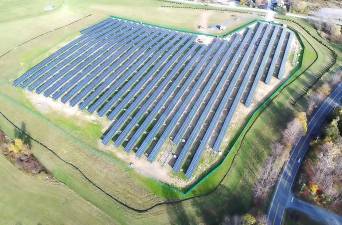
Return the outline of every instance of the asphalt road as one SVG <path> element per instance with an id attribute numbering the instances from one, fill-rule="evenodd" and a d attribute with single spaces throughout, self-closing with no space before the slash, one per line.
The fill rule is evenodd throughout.
<path id="1" fill-rule="evenodd" d="M 301 201 L 294 198 L 292 194 L 292 189 L 294 182 L 302 161 L 309 148 L 310 141 L 319 134 L 321 125 L 325 122 L 327 116 L 339 105 L 341 105 L 342 97 L 342 83 L 340 83 L 332 93 L 324 101 L 316 111 L 312 117 L 308 125 L 308 129 L 306 135 L 302 137 L 299 141 L 293 148 L 288 163 L 286 164 L 277 184 L 275 191 L 268 213 L 267 220 L 269 225 L 281 225 L 285 211 L 288 208 L 298 209 Z M 328 224 L 332 224 L 337 225 L 342 224 L 342 217 L 332 213 L 330 213 L 325 210 L 328 213 L 322 214 L 324 218 L 317 216 L 312 218 L 317 220 L 317 219 L 321 218 L 321 222 Z M 315 214 L 315 208 L 320 212 L 319 207 L 312 206 L 303 211 L 310 216 L 311 214 Z M 304 208 L 304 204 L 300 204 L 302 205 Z M 306 206 L 311 204 L 306 204 Z"/>
<path id="2" fill-rule="evenodd" d="M 309 216 L 310 218 L 323 224 L 335 225 L 339 225 L 342 224 L 342 217 L 322 208 L 311 204 L 299 199 L 295 197 L 291 199 L 287 206 L 287 209 L 289 209 L 301 212 Z"/>
<path id="3" fill-rule="evenodd" d="M 197 5 L 208 6 L 226 9 L 229 10 L 239 10 L 248 12 L 261 13 L 265 13 L 266 17 L 266 19 L 273 20 L 273 19 L 275 12 L 269 9 L 264 9 L 245 7 L 233 4 L 231 5 L 227 4 L 209 3 L 205 3 L 193 1 L 185 0 L 171 0 L 174 2 L 184 3 L 188 4 Z M 321 17 L 304 15 L 300 14 L 292 13 L 287 13 L 286 15 L 290 17 L 298 18 L 303 19 L 310 19 L 312 20 L 326 22 L 342 25 L 342 21 L 337 19 L 329 18 L 325 18 Z"/>

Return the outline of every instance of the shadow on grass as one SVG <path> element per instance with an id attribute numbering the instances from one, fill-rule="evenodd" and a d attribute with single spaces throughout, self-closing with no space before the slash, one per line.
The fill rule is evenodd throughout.
<path id="1" fill-rule="evenodd" d="M 20 131 L 19 129 L 15 129 L 14 134 L 16 139 L 21 139 L 25 145 L 27 145 L 31 150 L 32 145 L 32 141 L 30 137 L 30 135 L 27 130 L 26 128 L 26 124 L 23 122 L 22 122 L 20 127 Z"/>
<path id="2" fill-rule="evenodd" d="M 166 208 L 168 215 L 170 223 L 170 224 L 189 225 L 195 224 L 194 219 L 195 218 L 192 218 L 186 210 L 184 205 L 188 203 L 178 203 L 176 204 L 166 205 Z M 169 194 L 165 188 L 166 193 L 165 194 L 169 196 L 170 194 L 170 192 Z"/>
<path id="3" fill-rule="evenodd" d="M 281 136 L 281 130 L 285 128 L 287 124 L 293 117 L 294 113 L 293 109 L 289 106 L 289 102 L 276 102 L 265 112 L 267 115 L 264 120 L 259 122 L 256 126 L 252 128 L 241 147 L 241 150 L 229 173 L 215 192 L 208 196 L 199 198 L 192 200 L 192 205 L 198 217 L 202 218 L 204 224 L 222 224 L 226 216 L 231 217 L 235 215 L 242 215 L 246 213 L 256 206 L 253 200 L 253 187 L 259 176 L 259 172 L 262 167 L 265 160 L 271 151 L 271 144 Z M 263 211 L 267 210 L 267 205 L 262 204 L 259 210 Z M 272 127 L 268 127 L 270 119 L 276 125 Z"/>
<path id="4" fill-rule="evenodd" d="M 284 222 L 284 225 L 295 225 L 299 224 L 304 225 L 325 225 L 323 224 L 318 222 L 311 219 L 305 215 L 299 212 L 298 212 L 291 210 L 286 210 Z"/>
<path id="5" fill-rule="evenodd" d="M 227 187 L 220 186 L 214 194 L 206 197 L 207 198 L 195 199 L 193 202 L 193 207 L 195 208 L 197 216 L 202 218 L 204 224 L 213 225 L 221 224 L 224 220 L 225 216 L 235 215 L 238 214 L 243 214 L 249 210 L 251 202 L 248 198 L 248 195 L 244 195 L 243 190 L 233 190 Z"/>

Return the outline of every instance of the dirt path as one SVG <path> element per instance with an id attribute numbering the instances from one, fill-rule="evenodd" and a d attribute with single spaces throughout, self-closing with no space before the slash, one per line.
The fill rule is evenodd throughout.
<path id="1" fill-rule="evenodd" d="M 198 21 L 198 25 L 204 28 L 205 29 L 207 29 L 209 25 L 208 22 L 212 14 L 212 12 L 210 11 L 203 11 L 200 15 Z"/>

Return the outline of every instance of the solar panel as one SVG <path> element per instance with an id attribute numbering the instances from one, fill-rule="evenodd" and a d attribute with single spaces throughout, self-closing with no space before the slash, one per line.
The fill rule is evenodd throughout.
<path id="1" fill-rule="evenodd" d="M 86 66 L 83 68 L 78 70 L 77 75 L 71 79 L 65 84 L 56 92 L 51 96 L 55 99 L 61 98 L 60 97 L 70 90 L 70 88 L 86 76 L 89 78 L 87 75 L 93 71 L 94 71 L 96 67 L 92 66 L 94 65 L 98 66 L 104 62 L 104 61 L 109 59 L 109 56 L 113 54 L 115 52 L 119 42 L 121 42 L 120 38 L 122 37 L 122 32 L 117 32 L 111 37 L 112 39 L 102 43 L 102 47 L 101 45 L 98 50 L 100 50 L 102 54 L 95 54 L 95 57 L 92 57 L 87 59 L 87 63 L 85 62 Z M 61 102 L 65 103 L 66 98 L 63 98 Z M 72 89 L 75 94 L 78 90 L 76 89 Z M 115 41 L 111 40 L 114 39 Z"/>
<path id="2" fill-rule="evenodd" d="M 152 70 L 151 68 L 148 73 L 148 74 L 144 76 L 143 80 L 136 86 L 138 90 L 147 80 L 148 80 L 153 77 L 152 76 L 157 70 L 169 55 L 170 54 L 165 54 L 162 59 L 157 62 L 159 63 L 153 64 Z M 179 37 L 175 38 L 177 39 L 173 39 L 173 42 L 170 42 L 163 47 L 160 51 L 159 54 L 155 54 L 155 58 L 152 60 L 150 61 L 155 62 L 156 62 L 156 58 L 157 59 L 165 53 L 165 50 L 171 47 Z M 103 140 L 103 142 L 105 141 L 109 141 L 113 136 L 115 133 L 115 131 L 111 130 L 112 131 L 108 132 Z M 111 119 L 116 115 L 116 111 L 112 111 L 109 115 L 108 117 Z M 140 98 L 143 98 L 147 96 L 144 94 L 141 95 L 141 97 L 134 101 L 139 101 Z M 146 88 L 145 87 L 144 91 L 148 91 L 150 89 Z M 131 112 L 131 111 L 130 107 L 126 112 Z M 133 102 L 132 106 L 135 107 L 137 106 Z M 141 74 L 143 74 L 147 71 L 147 67 L 146 70 Z M 160 79 L 160 75 L 159 77 L 154 78 L 156 79 Z M 185 40 L 183 38 L 183 44 Z M 174 46 L 177 48 L 178 46 L 179 45 Z M 130 93 L 135 93 L 134 91 Z"/>
<path id="3" fill-rule="evenodd" d="M 112 19 L 112 18 L 108 18 L 96 24 L 85 29 L 81 30 L 81 33 L 87 33 L 96 32 L 96 30 L 101 30 L 108 26 L 110 26 L 110 25 L 119 23 L 119 21 L 115 20 Z"/>
<path id="4" fill-rule="evenodd" d="M 122 144 L 122 143 L 126 137 L 127 134 L 131 131 L 133 127 L 143 116 L 145 114 L 150 110 L 151 103 L 155 100 L 155 97 L 151 97 L 154 95 L 154 96 L 162 92 L 164 88 L 173 78 L 174 73 L 172 74 L 168 74 L 168 76 L 161 83 L 156 90 L 150 89 L 148 87 L 144 90 L 148 90 L 152 91 L 153 90 L 153 93 L 136 114 L 132 120 L 130 122 L 124 129 L 120 134 L 120 135 L 115 142 L 118 145 Z M 188 49 L 193 42 L 193 39 L 189 40 L 182 48 L 182 49 L 177 52 L 170 61 L 169 59 L 168 62 L 164 67 L 163 69 L 159 71 L 157 77 L 163 76 L 166 72 L 166 71 L 170 69 L 172 64 L 174 64 L 183 52 Z M 137 132 L 141 130 L 146 130 L 148 125 L 153 119 L 154 118 L 153 113 L 148 113 L 148 116 L 140 126 Z M 149 96 L 149 94 L 144 92 L 139 96 Z M 135 138 L 133 135 L 132 139 Z M 150 85 L 151 86 L 154 84 Z M 134 105 L 136 104 L 131 104 Z"/>
<path id="5" fill-rule="evenodd" d="M 178 118 L 180 113 L 179 111 L 177 117 L 172 114 L 177 110 L 180 105 L 183 96 L 184 99 L 184 93 L 188 91 L 189 87 L 195 84 L 195 78 L 197 78 L 201 81 L 204 77 L 201 79 L 200 74 L 205 64 L 210 58 L 211 55 L 217 50 L 221 43 L 221 42 L 215 40 L 211 46 L 208 50 L 203 56 L 191 72 L 190 76 L 185 83 L 177 93 L 165 111 L 160 119 L 156 122 L 156 126 L 152 129 L 150 133 L 154 133 L 158 132 L 160 128 L 164 123 L 163 121 L 167 116 L 172 115 L 171 121 L 165 129 L 155 145 L 153 147 L 151 154 L 154 156 L 152 157 L 149 156 L 149 160 L 154 160 L 154 158 L 160 150 L 162 145 L 169 136 L 174 128 L 174 124 L 178 121 Z M 126 148 L 131 148 L 132 146 L 127 147 L 129 145 L 127 144 Z M 197 61 L 200 58 L 196 58 Z M 186 74 L 189 71 L 185 71 Z M 148 141 L 152 141 L 149 138 Z M 146 151 L 145 150 L 140 151 Z"/>
<path id="6" fill-rule="evenodd" d="M 262 76 L 265 69 L 266 63 L 269 58 L 274 41 L 274 38 L 272 38 L 272 37 L 277 35 L 276 34 L 274 31 L 273 34 L 268 44 L 268 45 L 264 54 L 260 65 L 257 71 L 257 73 L 253 82 L 251 88 L 248 93 L 246 99 L 245 104 L 248 108 L 251 105 L 253 98 L 255 92 L 260 79 L 261 79 Z M 264 49 L 267 41 L 268 35 L 271 31 L 271 25 L 268 25 L 267 29 L 266 29 L 264 37 L 261 42 L 260 45 L 262 45 Z M 261 48 L 258 52 L 257 50 L 257 54 L 261 54 L 262 50 Z"/>
<path id="7" fill-rule="evenodd" d="M 190 150 L 201 130 L 202 129 L 200 129 L 204 122 L 204 119 L 206 114 L 203 113 L 199 121 L 191 132 L 190 136 L 186 140 L 185 144 L 182 149 L 173 167 L 176 172 L 180 171 L 181 167 L 182 166 L 186 156 Z M 253 49 L 256 38 L 260 35 L 261 31 L 261 26 L 259 26 L 257 32 L 254 36 L 244 57 L 241 64 L 240 65 L 235 76 L 237 75 L 240 76 L 239 72 L 242 64 L 247 62 L 246 57 L 247 59 L 250 55 L 252 49 Z M 210 87 L 206 86 L 208 87 L 208 89 L 203 91 L 202 93 L 203 97 L 208 91 Z M 209 112 L 209 108 L 207 111 Z"/>
<path id="8" fill-rule="evenodd" d="M 279 57 L 280 51 L 284 43 L 286 32 L 286 30 L 284 29 L 282 29 L 280 38 L 279 39 L 274 55 L 272 58 L 271 64 L 269 68 L 268 72 L 266 76 L 265 83 L 268 85 L 274 73 L 276 65 L 276 63 Z"/>
<path id="9" fill-rule="evenodd" d="M 149 50 L 142 57 L 133 67 L 126 71 L 123 77 L 127 80 L 129 77 L 129 81 L 121 88 L 120 89 L 119 93 L 117 93 L 103 106 L 99 112 L 99 115 L 103 116 L 106 112 L 112 108 L 114 103 L 116 103 L 128 89 L 130 89 L 133 83 L 137 81 L 137 79 L 143 74 L 137 73 L 132 73 L 137 71 L 137 69 L 141 67 L 143 63 L 147 61 L 155 52 L 157 49 L 161 47 L 163 43 L 165 43 L 170 40 L 171 36 L 167 37 L 169 38 L 164 38 L 164 41 L 161 41 L 154 46 L 151 46 L 154 48 L 150 49 L 151 45 L 146 46 L 145 50 Z M 98 101 L 97 99 L 96 105 L 91 106 L 88 111 L 93 112 L 105 102 L 109 97 L 113 95 L 115 91 L 120 87 L 118 86 L 124 84 L 119 82 L 119 83 L 120 84 L 111 86 L 101 97 Z M 156 42 L 150 42 L 150 44 L 154 44 Z"/>
<path id="10" fill-rule="evenodd" d="M 84 100 L 79 106 L 80 109 L 83 109 L 90 105 L 92 101 L 94 101 L 103 90 L 109 87 L 112 83 L 117 81 L 120 77 L 121 76 L 114 76 L 117 69 L 118 70 L 121 66 L 121 65 L 125 63 L 135 52 L 137 50 L 147 42 L 150 41 L 145 37 L 149 36 L 145 32 L 144 35 L 138 36 L 140 37 L 136 40 L 137 44 L 130 48 L 132 46 L 126 48 L 122 55 L 118 58 L 118 61 L 113 64 L 112 64 L 110 68 L 104 71 L 105 72 L 104 74 L 105 78 L 94 90 L 91 94 L 87 96 Z"/>
<path id="11" fill-rule="evenodd" d="M 176 145 L 180 144 L 182 138 L 185 133 L 190 126 L 189 126 L 195 118 L 195 115 L 199 109 L 203 102 L 206 96 L 208 95 L 212 85 L 213 85 L 216 79 L 218 79 L 217 73 L 215 73 L 215 75 L 210 77 L 210 79 L 208 75 L 208 80 L 205 81 L 205 86 L 203 90 L 199 89 L 194 90 L 200 95 L 198 97 L 194 99 L 195 95 L 191 98 L 195 100 L 193 104 L 191 104 L 192 107 L 190 111 L 186 116 L 186 117 L 182 123 L 181 121 L 181 126 L 176 133 L 174 139 L 173 137 L 173 141 Z M 227 53 L 229 48 L 228 47 L 228 43 L 226 46 L 222 46 L 222 52 L 218 53 L 215 54 L 216 60 L 221 60 L 219 61 L 212 61 L 207 67 L 203 74 L 211 74 L 211 72 L 213 72 L 215 68 L 220 68 L 220 65 L 224 64 L 225 62 L 226 61 L 221 59 L 224 58 L 225 53 Z M 187 102 L 183 102 L 187 105 L 190 106 Z M 216 65 L 221 64 L 218 66 Z M 191 100 L 190 97 L 189 100 Z M 220 57 L 223 56 L 222 58 Z M 189 110 L 184 110 L 187 111 Z"/>
<path id="12" fill-rule="evenodd" d="M 120 90 L 115 95 L 112 100 L 113 102 L 121 98 L 125 92 L 130 91 L 132 87 L 133 86 L 134 86 L 139 78 L 142 74 L 138 72 L 143 65 L 155 54 L 155 51 L 168 41 L 171 36 L 167 37 L 169 38 L 162 38 L 165 39 L 161 41 L 146 52 L 143 56 L 143 57 L 138 60 L 135 64 L 135 65 L 125 72 L 127 74 L 133 75 L 129 80 L 127 83 L 125 83 L 123 87 L 120 87 Z M 113 86 L 108 90 L 108 93 L 106 97 L 106 93 L 102 96 L 101 97 L 104 101 L 118 89 L 114 89 Z M 94 105 L 90 107 L 88 111 L 93 112 L 99 107 Z M 108 109 L 106 110 L 109 110 L 109 106 L 108 104 Z M 102 101 L 101 104 L 103 103 Z"/>
<path id="13" fill-rule="evenodd" d="M 169 51 L 165 51 L 163 56 L 155 62 L 146 75 L 138 84 L 136 89 L 140 90 L 142 86 L 148 84 L 144 89 L 143 92 L 142 96 L 145 97 L 145 96 L 151 87 L 152 89 L 154 83 L 162 78 L 163 74 L 159 74 L 159 76 L 154 76 L 162 67 L 171 55 L 169 54 L 174 52 L 182 43 L 183 45 L 186 40 L 183 36 L 182 41 L 173 46 L 172 45 L 176 43 L 172 42 L 171 42 L 165 45 L 165 49 L 166 49 L 172 46 L 171 50 Z M 109 119 L 113 119 L 117 116 L 116 115 L 115 111 L 112 111 L 108 116 Z M 149 79 L 153 79 L 153 83 L 148 83 Z"/>
<path id="14" fill-rule="evenodd" d="M 166 102 L 169 98 L 170 97 L 169 93 L 171 93 L 176 87 L 179 82 L 179 80 L 183 79 L 185 77 L 178 76 L 172 83 L 171 87 L 165 93 L 160 90 L 156 90 L 153 95 L 151 95 L 149 99 L 146 101 L 145 105 L 149 105 L 153 106 L 153 109 L 148 115 L 144 122 L 147 121 L 152 120 L 159 112 L 165 108 Z M 198 46 L 193 46 L 183 58 L 179 62 L 178 60 L 178 64 L 169 75 L 170 77 L 175 75 L 179 72 L 178 70 L 182 65 L 183 67 L 183 62 L 187 60 L 188 57 L 194 53 Z M 129 129 L 127 129 L 129 125 L 131 124 L 135 123 L 131 121 L 130 124 L 126 126 L 125 130 L 121 133 L 123 133 L 127 130 L 127 134 Z M 138 151 L 142 148 L 139 148 L 136 155 L 141 156 L 142 152 Z M 160 89 L 164 88 L 163 86 L 159 86 L 158 89 L 160 88 Z M 149 137 L 145 138 L 148 139 Z"/>
<path id="15" fill-rule="evenodd" d="M 189 178 L 194 174 L 204 152 L 208 147 L 218 152 L 240 102 L 244 101 L 246 106 L 250 106 L 259 81 L 263 78 L 268 83 L 272 75 L 278 72 L 278 79 L 284 78 L 285 67 L 295 34 L 286 29 L 267 23 L 257 23 L 241 32 L 233 35 L 228 39 L 212 38 L 212 42 L 208 44 L 198 41 L 198 35 L 170 30 L 120 19 L 109 18 L 81 31 L 81 35 L 39 63 L 13 82 L 14 86 L 25 88 L 71 105 L 87 110 L 91 113 L 97 112 L 99 116 L 107 116 L 112 123 L 102 137 L 102 143 L 107 144 L 113 140 L 116 146 L 123 145 L 127 152 L 134 150 L 138 157 L 147 155 L 149 161 L 154 161 L 167 140 L 171 140 L 171 148 L 177 155 L 173 168 L 177 173 L 190 158 L 185 174 Z"/>
<path id="16" fill-rule="evenodd" d="M 88 108 L 88 112 L 93 112 L 97 109 L 115 93 L 125 82 L 127 80 L 133 80 L 132 75 L 132 73 L 129 73 L 130 69 L 136 70 L 133 68 L 136 68 L 135 63 L 138 63 L 145 59 L 145 51 L 149 49 L 154 44 L 160 39 L 156 39 L 153 41 L 148 41 L 146 45 L 145 45 L 140 49 L 134 53 L 126 63 L 126 65 L 121 66 L 120 70 L 116 71 L 116 76 L 120 76 L 120 78 L 117 82 L 113 84 L 104 92 L 102 94 L 95 102 L 95 103 Z M 106 103 L 105 107 L 109 107 L 107 108 L 110 109 L 112 101 L 113 103 L 115 98 L 114 97 L 118 95 L 116 93 L 115 96 Z M 99 114 L 102 116 L 104 115 Z"/>
<path id="17" fill-rule="evenodd" d="M 278 75 L 278 79 L 282 79 L 284 77 L 285 71 L 286 62 L 287 62 L 292 45 L 294 38 L 294 33 L 292 32 L 290 32 L 288 42 L 286 43 L 286 47 L 285 52 L 281 61 L 281 63 Z"/>
<path id="18" fill-rule="evenodd" d="M 220 100 L 219 96 L 224 94 L 224 86 L 230 81 L 229 77 L 230 73 L 224 73 L 221 77 L 219 83 L 211 96 L 209 101 L 205 107 L 198 121 L 203 121 L 203 123 L 197 123 L 196 127 L 197 126 L 202 126 L 207 123 L 205 121 L 209 118 L 211 114 L 215 113 L 214 104 Z M 194 171 L 198 164 L 202 154 L 206 147 L 214 129 L 217 121 L 213 117 L 213 119 L 207 128 L 195 128 L 192 130 L 201 129 L 201 130 L 205 129 L 204 137 L 200 140 L 200 144 L 196 151 L 186 172 L 186 177 L 191 177 Z M 230 60 L 227 59 L 233 57 L 234 50 L 240 42 L 241 39 L 239 37 L 234 40 L 231 47 L 225 57 L 227 58 L 226 62 Z M 218 73 L 222 72 L 219 68 L 217 72 Z"/>
<path id="19" fill-rule="evenodd" d="M 79 41 L 73 42 L 64 47 L 65 51 L 61 52 L 60 56 L 59 54 L 55 55 L 54 59 L 47 64 L 46 63 L 43 67 L 42 63 L 38 64 L 42 66 L 34 72 L 38 74 L 32 74 L 30 78 L 31 79 L 26 79 L 26 81 L 21 84 L 20 87 L 25 87 L 27 86 L 38 78 L 40 78 L 39 83 L 45 79 L 39 77 L 44 74 L 49 71 L 49 72 L 53 71 L 51 69 L 55 69 L 54 71 L 56 71 L 55 67 L 59 65 L 65 61 L 65 60 L 69 60 L 69 56 L 75 52 L 76 50 L 85 46 L 96 39 L 92 36 L 87 37 L 83 37 L 81 36 Z M 103 38 L 109 37 L 112 33 L 107 33 L 109 34 L 103 36 Z M 35 87 L 31 88 L 28 89 L 33 91 Z M 36 75 L 33 79 L 32 75 Z M 69 45 L 73 46 L 69 48 Z"/>
<path id="20" fill-rule="evenodd" d="M 235 105 L 239 102 L 243 92 L 245 84 L 247 84 L 250 74 L 251 70 L 249 69 L 246 74 L 243 78 L 242 84 L 238 88 L 239 90 L 233 101 L 233 103 L 230 109 L 229 110 L 228 115 L 225 117 L 224 122 L 221 128 L 213 146 L 214 151 L 219 151 L 224 136 L 227 130 L 233 115 L 236 109 Z M 230 90 L 226 93 L 232 93 L 235 86 L 239 78 L 240 80 L 244 69 L 248 66 L 247 68 L 254 68 L 249 66 L 252 64 L 246 64 L 249 62 L 248 60 L 251 56 L 252 51 L 255 46 L 254 46 L 256 39 L 259 35 L 263 35 L 261 33 L 260 25 L 257 32 L 254 36 L 245 54 L 241 64 L 240 64 L 238 69 L 234 76 L 232 83 L 230 84 L 228 90 Z"/>
<path id="21" fill-rule="evenodd" d="M 69 92 L 64 96 L 62 98 L 62 102 L 66 102 L 70 100 L 69 105 L 74 106 L 82 100 L 85 96 L 89 94 L 95 86 L 99 84 L 100 81 L 106 77 L 107 73 L 105 73 L 106 70 L 110 70 L 117 64 L 113 64 L 119 60 L 120 60 L 120 56 L 129 49 L 130 46 L 126 44 L 133 41 L 137 38 L 137 32 L 133 29 L 124 35 L 119 38 L 119 43 L 112 46 L 109 50 L 110 55 L 101 63 L 94 62 L 95 67 L 86 77 Z M 139 31 L 138 34 L 142 34 Z"/>
<path id="22" fill-rule="evenodd" d="M 192 81 L 195 76 L 193 73 L 189 74 L 187 73 L 194 68 L 202 55 L 207 49 L 202 46 L 196 53 L 194 56 L 184 68 L 178 77 L 178 82 L 173 82 L 172 86 L 168 90 L 164 95 L 162 100 L 160 100 L 156 107 L 162 109 L 168 106 L 161 115 L 154 126 L 138 149 L 137 154 L 141 156 L 146 150 L 159 130 L 165 123 L 168 117 L 170 112 L 174 106 L 178 103 L 177 97 L 182 95 L 186 88 Z M 155 146 L 148 158 L 151 162 L 154 160 L 160 148 L 159 149 Z M 166 139 L 169 134 L 166 131 L 161 138 Z M 180 83 L 182 88 L 177 92 L 177 90 L 180 86 Z M 160 146 L 164 142 L 158 142 Z"/>

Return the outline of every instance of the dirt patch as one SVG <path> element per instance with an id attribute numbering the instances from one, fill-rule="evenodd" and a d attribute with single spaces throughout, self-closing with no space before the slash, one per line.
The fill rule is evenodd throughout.
<path id="1" fill-rule="evenodd" d="M 17 157 L 15 163 L 17 167 L 23 170 L 32 174 L 38 174 L 46 170 L 32 154 L 24 154 Z"/>
<path id="2" fill-rule="evenodd" d="M 62 116 L 63 116 L 79 120 L 85 122 L 98 123 L 105 127 L 109 126 L 109 121 L 104 118 L 100 118 L 95 114 L 90 114 L 80 110 L 78 107 L 73 107 L 69 105 L 38 94 L 32 92 L 26 91 L 25 93 L 29 100 L 37 110 L 45 114 L 50 113 L 56 113 Z"/>
<path id="3" fill-rule="evenodd" d="M 249 22 L 258 17 L 254 15 L 247 15 L 240 13 L 230 13 L 222 12 L 214 13 L 211 11 L 203 11 L 198 18 L 196 25 L 198 31 L 204 33 L 208 33 L 216 35 L 219 35 L 227 33 L 227 32 L 239 27 L 243 24 Z"/>
<path id="4" fill-rule="evenodd" d="M 170 166 L 166 165 L 162 166 L 160 163 L 156 162 L 150 163 L 145 157 L 139 158 L 132 153 L 127 154 L 123 149 L 114 147 L 113 145 L 109 146 L 103 145 L 99 139 L 98 143 L 99 149 L 112 152 L 115 156 L 124 161 L 132 168 L 133 168 L 139 173 L 145 176 L 153 178 L 160 181 L 178 186 L 183 186 L 187 183 L 185 181 L 173 176 L 172 170 Z M 83 112 L 77 107 L 72 107 L 68 105 L 44 96 L 34 93 L 26 91 L 25 93 L 29 100 L 36 109 L 42 113 L 46 114 L 51 113 L 56 113 L 62 116 L 74 119 L 81 121 L 95 123 L 99 123 L 105 128 L 110 125 L 110 121 L 99 117 L 94 114 L 90 114 Z M 30 167 L 34 165 L 30 162 L 28 157 L 24 157 L 21 159 L 19 159 L 17 163 L 23 165 L 21 166 Z"/>
<path id="5" fill-rule="evenodd" d="M 203 35 L 199 35 L 196 39 L 196 42 L 200 44 L 207 45 L 209 45 L 214 39 L 214 38 L 207 36 Z"/>
<path id="6" fill-rule="evenodd" d="M 49 12 L 49 11 L 53 11 L 56 7 L 54 5 L 50 4 L 48 6 L 47 4 L 44 8 L 44 11 Z"/>
<path id="7" fill-rule="evenodd" d="M 210 17 L 212 14 L 212 12 L 210 11 L 205 11 L 201 13 L 199 17 L 198 25 L 201 27 L 206 28 L 209 26 L 208 22 Z"/>
<path id="8" fill-rule="evenodd" d="M 144 157 L 139 158 L 132 152 L 127 154 L 122 147 L 118 148 L 112 145 L 103 145 L 100 140 L 98 143 L 99 149 L 113 153 L 115 156 L 124 161 L 127 162 L 130 167 L 133 168 L 139 173 L 143 175 L 160 181 L 166 183 L 181 187 L 185 186 L 188 182 L 179 178 L 175 177 L 170 166 L 166 164 L 162 166 L 157 160 L 152 163 Z"/>
<path id="9" fill-rule="evenodd" d="M 47 170 L 45 168 L 38 160 L 33 154 L 28 146 L 24 144 L 23 143 L 20 139 L 10 140 L 0 129 L 0 153 L 1 153 L 14 165 L 21 170 L 34 175 L 38 174 L 43 173 L 47 174 Z"/>

